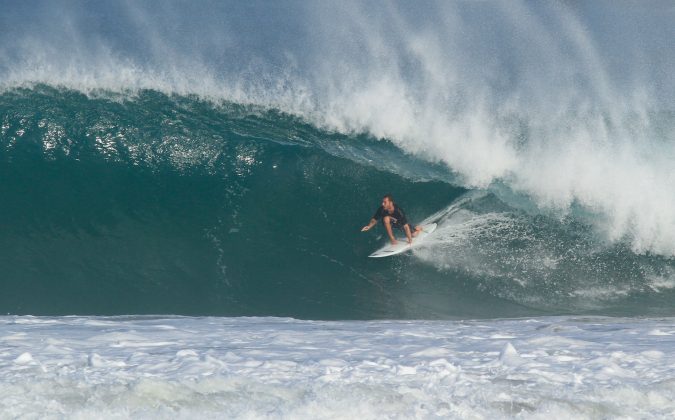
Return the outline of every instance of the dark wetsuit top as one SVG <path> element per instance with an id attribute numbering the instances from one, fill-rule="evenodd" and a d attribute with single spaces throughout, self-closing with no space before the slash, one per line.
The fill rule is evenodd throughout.
<path id="1" fill-rule="evenodd" d="M 391 213 L 387 212 L 382 206 L 379 207 L 373 216 L 373 219 L 377 220 L 382 219 L 386 216 L 390 216 L 391 226 L 401 229 L 405 226 L 408 222 L 403 211 L 394 203 L 394 211 Z"/>

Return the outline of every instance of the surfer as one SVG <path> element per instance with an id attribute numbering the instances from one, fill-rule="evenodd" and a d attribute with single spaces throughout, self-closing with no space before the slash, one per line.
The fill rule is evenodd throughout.
<path id="1" fill-rule="evenodd" d="M 383 197 L 381 206 L 378 208 L 368 224 L 361 229 L 362 232 L 368 231 L 376 224 L 379 219 L 382 219 L 392 245 L 396 245 L 398 242 L 394 236 L 392 228 L 395 227 L 401 229 L 405 232 L 408 244 L 412 244 L 412 237 L 417 236 L 422 229 L 420 226 L 416 226 L 413 233 L 402 209 L 395 204 L 393 197 L 389 194 L 387 194 Z"/>

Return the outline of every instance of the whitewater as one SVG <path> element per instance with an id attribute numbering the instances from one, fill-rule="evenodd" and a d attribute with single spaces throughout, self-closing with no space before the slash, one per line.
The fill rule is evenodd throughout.
<path id="1" fill-rule="evenodd" d="M 273 2 L 58 2 L 9 0 L 0 13 L 0 411 L 0 418 L 664 418 L 675 416 L 675 92 L 675 9 L 670 3 L 562 2 Z M 420 247 L 397 258 L 366 258 L 387 240 L 382 227 L 360 233 L 384 194 L 391 193 L 413 223 L 438 223 L 436 231 Z"/>
<path id="2" fill-rule="evenodd" d="M 675 331 L 673 319 L 547 318 L 488 321 L 355 321 L 349 322 L 301 321 L 284 318 L 125 317 L 1 317 L 0 322 L 1 408 L 4 417 L 77 418 L 318 418 L 553 418 L 665 418 L 675 415 L 674 386 L 675 355 L 672 350 Z"/>

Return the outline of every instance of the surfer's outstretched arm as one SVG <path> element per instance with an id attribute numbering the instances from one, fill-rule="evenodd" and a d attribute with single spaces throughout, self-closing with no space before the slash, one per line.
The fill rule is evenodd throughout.
<path id="1" fill-rule="evenodd" d="M 377 222 L 377 220 L 373 218 L 372 218 L 369 223 L 369 224 L 365 226 L 360 230 L 363 232 L 370 230 Z"/>

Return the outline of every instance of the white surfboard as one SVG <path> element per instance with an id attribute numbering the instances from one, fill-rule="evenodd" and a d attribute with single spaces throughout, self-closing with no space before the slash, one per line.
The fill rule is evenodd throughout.
<path id="1" fill-rule="evenodd" d="M 436 222 L 431 224 L 422 225 L 422 231 L 416 237 L 412 238 L 412 244 L 408 244 L 406 238 L 397 238 L 398 242 L 396 245 L 388 244 L 368 256 L 374 258 L 389 257 L 388 256 L 396 255 L 409 250 L 417 246 L 423 242 L 427 236 L 435 230 L 437 226 Z"/>

